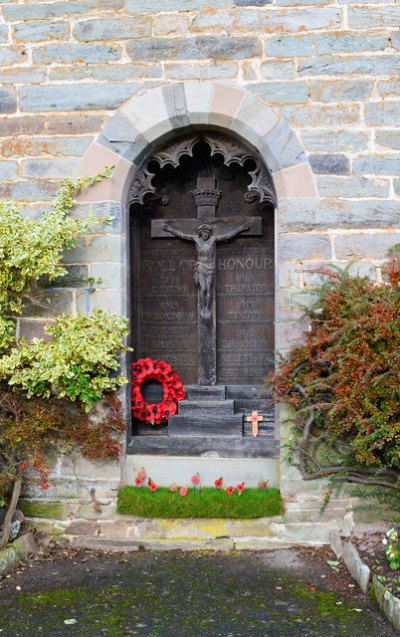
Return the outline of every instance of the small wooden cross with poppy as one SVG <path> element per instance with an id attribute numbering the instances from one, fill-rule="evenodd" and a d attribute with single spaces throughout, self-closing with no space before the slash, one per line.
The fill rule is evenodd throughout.
<path id="1" fill-rule="evenodd" d="M 254 437 L 258 436 L 259 424 L 259 423 L 263 421 L 263 416 L 259 415 L 257 411 L 252 411 L 252 415 L 245 418 L 247 422 L 251 422 L 252 426 L 252 434 Z"/>

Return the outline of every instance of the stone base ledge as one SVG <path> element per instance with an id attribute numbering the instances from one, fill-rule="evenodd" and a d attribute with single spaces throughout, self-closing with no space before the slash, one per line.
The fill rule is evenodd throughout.
<path id="1" fill-rule="evenodd" d="M 31 553 L 37 553 L 39 549 L 33 536 L 32 533 L 28 532 L 18 538 L 13 542 L 11 544 L 0 550 L 0 575 L 2 575 L 13 569 L 19 561 Z"/>

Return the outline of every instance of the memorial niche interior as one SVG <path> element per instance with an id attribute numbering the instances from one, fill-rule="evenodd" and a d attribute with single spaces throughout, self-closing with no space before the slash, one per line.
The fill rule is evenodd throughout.
<path id="1" fill-rule="evenodd" d="M 273 413 L 260 397 L 264 377 L 273 364 L 274 340 L 274 217 L 275 195 L 270 175 L 255 153 L 237 141 L 217 133 L 206 132 L 180 139 L 160 149 L 147 160 L 136 176 L 130 190 L 131 211 L 130 219 L 131 289 L 132 332 L 135 359 L 147 357 L 165 361 L 177 371 L 187 391 L 185 401 L 179 402 L 179 414 L 170 418 L 168 424 L 152 427 L 135 418 L 132 423 L 132 437 L 128 446 L 131 452 L 166 452 L 200 454 L 234 448 L 234 455 L 274 455 Z M 162 386 L 153 380 L 143 384 L 143 394 L 148 403 L 162 400 Z M 251 429 L 245 418 L 255 408 L 264 416 L 259 425 L 259 439 L 252 438 Z"/>

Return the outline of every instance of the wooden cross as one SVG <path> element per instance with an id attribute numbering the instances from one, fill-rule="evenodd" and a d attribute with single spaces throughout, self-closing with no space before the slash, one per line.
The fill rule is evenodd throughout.
<path id="1" fill-rule="evenodd" d="M 199 385 L 215 385 L 217 381 L 216 324 L 216 287 L 214 283 L 216 267 L 216 254 L 215 246 L 217 242 L 231 239 L 238 235 L 245 237 L 262 235 L 262 217 L 217 217 L 216 211 L 219 199 L 222 193 L 217 189 L 215 176 L 198 176 L 196 189 L 191 192 L 195 200 L 197 211 L 197 218 L 179 219 L 170 219 L 167 224 L 165 219 L 152 219 L 151 224 L 151 238 L 168 238 L 175 237 L 195 242 L 197 252 L 197 265 L 200 283 L 198 309 Z M 202 241 L 198 236 L 205 224 L 211 231 L 212 237 Z M 202 276 L 204 285 L 200 285 Z"/>
<path id="2" fill-rule="evenodd" d="M 258 436 L 259 423 L 263 421 L 263 416 L 259 415 L 257 411 L 252 411 L 252 415 L 247 417 L 246 416 L 246 421 L 252 423 L 252 434 L 254 437 Z"/>

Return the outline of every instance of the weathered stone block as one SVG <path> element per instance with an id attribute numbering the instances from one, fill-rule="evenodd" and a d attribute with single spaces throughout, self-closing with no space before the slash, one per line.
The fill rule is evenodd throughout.
<path id="1" fill-rule="evenodd" d="M 127 43 L 127 52 L 130 57 L 135 60 L 157 61 L 161 59 L 202 59 L 206 58 L 221 59 L 243 59 L 262 55 L 262 50 L 261 43 L 257 40 L 253 38 L 242 38 L 223 36 L 218 37 L 217 39 L 210 36 L 190 38 L 163 38 L 143 39 Z"/>
<path id="2" fill-rule="evenodd" d="M 7 43 L 8 37 L 8 33 L 9 29 L 8 25 L 4 24 L 1 24 L 0 27 L 0 44 L 4 44 Z"/>
<path id="3" fill-rule="evenodd" d="M 65 0 L 60 2 L 50 3 L 41 3 L 18 5 L 9 5 L 3 7 L 3 15 L 6 21 L 11 21 L 40 20 L 52 17 L 58 17 L 73 14 L 86 12 L 92 8 L 96 7 L 96 0 L 77 0 L 73 2 Z"/>
<path id="4" fill-rule="evenodd" d="M 365 29 L 367 30 L 382 27 L 391 28 L 400 21 L 400 6 L 391 6 L 390 11 L 386 6 L 378 7 L 365 6 L 363 7 L 349 7 L 348 12 L 348 23 L 350 29 L 358 30 Z"/>
<path id="5" fill-rule="evenodd" d="M 219 33 L 223 32 L 232 33 L 234 22 L 234 15 L 226 11 L 219 11 L 217 12 L 210 12 L 198 13 L 194 18 L 190 26 L 190 30 L 193 32 L 210 31 L 216 31 Z"/>
<path id="6" fill-rule="evenodd" d="M 247 84 L 246 88 L 253 93 L 263 98 L 269 103 L 276 104 L 274 103 L 282 104 L 305 103 L 308 99 L 308 85 L 304 82 L 262 82 L 264 83 L 252 84 Z"/>
<path id="7" fill-rule="evenodd" d="M 188 126 L 190 122 L 186 100 L 186 97 L 183 83 L 176 83 L 169 85 L 163 86 L 161 90 L 169 119 L 174 127 L 184 126 Z"/>
<path id="8" fill-rule="evenodd" d="M 21 201 L 43 201 L 51 199 L 60 186 L 60 182 L 44 182 L 39 183 L 30 181 L 17 181 L 10 185 L 4 189 L 0 187 L 0 196 L 4 196 L 6 198 Z"/>
<path id="9" fill-rule="evenodd" d="M 101 263 L 95 263 L 90 265 L 90 277 L 95 279 L 93 286 L 97 288 L 113 288 L 115 289 L 122 288 L 125 282 L 125 268 L 119 264 Z"/>
<path id="10" fill-rule="evenodd" d="M 44 328 L 49 324 L 49 320 L 19 318 L 19 333 L 21 337 L 25 338 L 25 340 L 29 341 L 33 338 L 40 338 L 45 341 L 49 341 L 50 337 L 45 333 Z"/>
<path id="11" fill-rule="evenodd" d="M 291 124 L 297 128 L 313 129 L 316 127 L 327 127 L 331 126 L 336 127 L 340 126 L 342 128 L 346 125 L 359 125 L 360 117 L 360 106 L 356 104 L 351 104 L 341 105 L 343 104 L 327 105 L 314 104 L 309 106 L 298 105 L 296 106 L 283 106 L 281 110 L 282 116 Z"/>
<path id="12" fill-rule="evenodd" d="M 6 47 L 0 48 L 0 65 L 5 66 L 23 63 L 27 61 L 27 49 L 23 46 L 16 46 L 12 47 Z"/>
<path id="13" fill-rule="evenodd" d="M 19 40 L 25 42 L 35 42 L 53 40 L 63 39 L 67 40 L 69 33 L 69 26 L 67 22 L 48 20 L 44 21 L 39 21 L 20 23 L 15 25 L 14 30 L 14 34 L 15 40 Z"/>
<path id="14" fill-rule="evenodd" d="M 312 151 L 321 151 L 326 152 L 327 148 L 327 139 L 329 139 L 329 152 L 336 152 L 345 151 L 350 152 L 366 150 L 368 148 L 369 140 L 368 133 L 350 130 L 331 130 L 321 129 L 323 130 L 302 131 L 301 136 L 302 143 L 307 150 Z"/>
<path id="15" fill-rule="evenodd" d="M 396 155 L 380 156 L 372 156 L 363 158 L 355 159 L 353 163 L 353 173 L 358 174 L 370 174 L 393 175 L 397 176 L 400 171 L 400 154 L 394 154 Z"/>
<path id="16" fill-rule="evenodd" d="M 126 5 L 126 9 L 128 13 L 157 13 L 160 8 L 163 11 L 191 11 L 204 9 L 204 0 L 164 0 L 161 6 L 157 8 L 147 0 L 127 0 Z M 231 4 L 231 0 L 208 0 L 207 7 L 211 9 L 225 6 L 227 4 Z"/>
<path id="17" fill-rule="evenodd" d="M 297 74 L 296 72 L 294 60 L 286 61 L 276 61 L 268 60 L 261 63 L 260 68 L 260 73 L 262 78 L 267 80 L 280 79 L 295 79 Z"/>
<path id="18" fill-rule="evenodd" d="M 79 158 L 54 158 L 52 159 L 32 159 L 22 161 L 22 177 L 45 179 L 46 178 L 55 178 L 62 179 L 68 176 L 74 177 L 77 172 L 79 164 Z"/>
<path id="19" fill-rule="evenodd" d="M 0 113 L 12 113 L 16 111 L 17 107 L 16 94 L 14 89 L 10 88 L 0 88 Z"/>
<path id="20" fill-rule="evenodd" d="M 114 201 L 101 201 L 103 202 L 76 204 L 72 212 L 72 217 L 77 218 L 85 217 L 90 214 L 97 218 L 99 218 L 99 225 L 93 229 L 93 234 L 100 234 L 104 233 L 108 235 L 111 233 L 115 235 L 124 231 L 125 225 L 125 216 L 126 214 L 125 207 L 122 203 Z M 106 223 L 100 224 L 100 219 L 105 219 Z"/>
<path id="21" fill-rule="evenodd" d="M 85 521 L 79 520 L 71 523 L 65 530 L 65 535 L 77 535 L 94 536 L 99 535 L 100 531 L 100 524 L 95 521 Z"/>
<path id="22" fill-rule="evenodd" d="M 123 243 L 120 235 L 89 235 L 80 241 L 80 244 L 70 252 L 64 255 L 64 262 L 70 264 L 82 264 L 96 262 L 123 263 Z"/>
<path id="23" fill-rule="evenodd" d="M 81 134 L 95 132 L 99 132 L 107 117 L 103 115 L 81 113 L 77 114 L 71 113 L 72 114 L 64 115 L 53 114 L 49 117 L 47 116 L 41 120 L 45 122 L 46 132 L 57 134 Z M 35 121 L 35 117 L 29 117 L 29 122 Z M 40 115 L 36 117 L 40 121 Z"/>
<path id="24" fill-rule="evenodd" d="M 0 153 L 6 157 L 18 157 L 48 155 L 62 155 L 81 156 L 88 147 L 93 138 L 92 136 L 68 137 L 46 137 L 20 136 L 17 138 L 11 138 L 0 142 Z"/>
<path id="25" fill-rule="evenodd" d="M 329 174 L 344 175 L 350 173 L 350 163 L 349 158 L 344 155 L 336 154 L 338 155 L 328 154 L 324 155 L 322 154 L 314 155 L 310 155 L 309 160 L 311 166 L 315 174 Z"/>
<path id="26" fill-rule="evenodd" d="M 395 179 L 394 182 L 394 188 L 396 195 L 400 196 L 400 181 L 399 179 Z"/>
<path id="27" fill-rule="evenodd" d="M 260 148 L 261 152 L 265 153 L 269 169 L 274 172 L 280 169 L 289 167 L 305 162 L 305 154 L 295 134 L 285 121 L 281 120 L 264 138 Z"/>
<path id="28" fill-rule="evenodd" d="M 394 245 L 400 243 L 400 232 L 388 234 L 384 233 L 363 235 L 339 236 L 335 237 L 335 249 L 337 258 L 351 260 L 355 258 L 376 258 L 381 259 L 386 257 L 388 249 Z"/>
<path id="29" fill-rule="evenodd" d="M 398 213 L 398 202 L 391 200 L 380 200 L 372 199 L 350 200 L 333 198 L 323 200 L 318 204 L 313 200 L 294 201 L 289 203 L 282 202 L 280 213 L 282 229 L 292 231 L 301 231 L 317 229 L 338 228 L 365 228 L 398 227 L 400 221 Z"/>
<path id="30" fill-rule="evenodd" d="M 96 289 L 90 296 L 90 308 L 98 308 L 102 310 L 116 313 L 122 315 L 126 315 L 126 302 L 125 293 L 120 289 L 110 289 L 104 290 L 100 289 Z M 87 296 L 85 291 L 77 291 L 76 298 L 76 303 L 77 311 L 80 312 L 85 313 L 87 308 Z"/>
<path id="31" fill-rule="evenodd" d="M 9 84 L 13 85 L 18 84 L 40 84 L 46 80 L 47 72 L 45 68 L 19 67 L 13 67 L 7 68 L 0 69 L 0 84 Z"/>
<path id="32" fill-rule="evenodd" d="M 133 83 L 127 83 L 123 84 L 79 84 L 79 93 L 74 85 L 61 85 L 33 87 L 22 87 L 20 90 L 20 108 L 24 111 L 40 111 L 102 109 L 113 109 L 117 107 L 133 94 L 139 90 L 141 84 Z"/>
<path id="33" fill-rule="evenodd" d="M 53 283 L 52 282 L 53 287 L 66 288 L 82 288 L 87 284 L 87 280 L 89 275 L 89 270 L 87 265 L 71 265 L 66 267 L 67 273 L 64 275 L 56 278 Z"/>
<path id="34" fill-rule="evenodd" d="M 384 35 L 374 35 L 351 33 L 347 33 L 343 31 L 339 31 L 333 34 L 326 33 L 322 34 L 311 34 L 295 36 L 282 34 L 265 40 L 265 44 L 266 54 L 277 57 L 299 57 L 319 55 L 324 55 L 332 53 L 353 53 L 362 50 L 376 51 L 385 50 L 387 46 L 387 37 Z"/>
<path id="35" fill-rule="evenodd" d="M 367 124 L 373 125 L 400 126 L 400 106 L 398 101 L 385 101 L 383 102 L 366 104 L 365 109 L 365 120 Z"/>
<path id="36" fill-rule="evenodd" d="M 62 63 L 96 63 L 117 60 L 121 58 L 121 50 L 119 46 L 115 45 L 112 46 L 100 44 L 50 44 L 48 45 L 34 49 L 32 56 L 34 64 L 49 64 L 57 62 Z"/>
<path id="37" fill-rule="evenodd" d="M 382 97 L 391 96 L 396 97 L 400 95 L 400 79 L 397 75 L 393 77 L 389 78 L 378 82 L 377 86 L 380 93 Z"/>
<path id="38" fill-rule="evenodd" d="M 71 512 L 71 508 L 68 502 L 46 500 L 44 499 L 40 500 L 28 499 L 30 500 L 22 499 L 19 502 L 19 508 L 28 518 L 42 518 L 56 520 L 66 520 Z"/>
<path id="39" fill-rule="evenodd" d="M 17 176 L 17 166 L 16 162 L 12 161 L 0 161 L 0 180 L 16 180 Z M 1 122 L 0 125 L 1 127 Z"/>
<path id="40" fill-rule="evenodd" d="M 40 290 L 36 296 L 36 301 L 41 305 L 31 302 L 27 302 L 24 307 L 24 316 L 41 318 L 57 316 L 65 312 L 72 312 L 73 308 L 73 292 L 69 290 L 59 289 L 46 289 L 44 290 Z"/>
<path id="41" fill-rule="evenodd" d="M 124 18 L 109 19 L 107 20 L 99 18 L 77 22 L 73 29 L 73 35 L 78 40 L 87 41 L 133 39 L 150 36 L 152 32 L 152 26 L 151 19 L 146 17 L 134 17 L 136 18 L 122 17 Z"/>
<path id="42" fill-rule="evenodd" d="M 231 62 L 223 62 L 208 61 L 197 63 L 192 62 L 189 66 L 183 62 L 178 64 L 174 63 L 171 64 L 165 63 L 165 77 L 168 79 L 174 79 L 178 80 L 185 79 L 223 79 L 236 78 L 238 71 L 237 63 Z"/>
<path id="43" fill-rule="evenodd" d="M 262 24 L 266 32 L 275 33 L 281 31 L 287 31 L 292 33 L 304 31 L 308 32 L 314 30 L 339 28 L 342 22 L 341 9 L 333 8 L 318 7 L 318 11 L 311 7 L 297 9 L 282 9 L 272 12 L 266 12 L 263 17 Z M 238 16 L 238 25 L 240 28 L 241 19 L 246 19 L 246 15 L 251 19 L 250 13 L 244 12 Z"/>
<path id="44" fill-rule="evenodd" d="M 330 238 L 325 236 L 316 234 L 285 234 L 280 236 L 279 241 L 279 255 L 282 260 L 299 260 L 317 258 L 328 260 L 332 258 L 332 252 Z"/>
<path id="45" fill-rule="evenodd" d="M 355 56 L 337 57 L 325 56 L 314 57 L 299 61 L 298 72 L 300 76 L 307 75 L 356 75 L 379 76 L 393 74 L 400 70 L 400 58 L 397 56 L 386 55 L 368 56 Z"/>
<path id="46" fill-rule="evenodd" d="M 161 65 L 153 64 L 138 64 L 130 63 L 122 65 L 111 65 L 105 64 L 81 66 L 72 68 L 69 66 L 51 67 L 49 70 L 49 79 L 52 81 L 72 81 L 86 79 L 90 78 L 98 80 L 114 80 L 121 81 L 125 79 L 129 80 L 141 78 L 158 78 L 162 76 L 162 70 Z"/>
<path id="47" fill-rule="evenodd" d="M 234 4 L 238 6 L 263 6 L 267 4 L 272 4 L 273 0 L 234 0 Z"/>
<path id="48" fill-rule="evenodd" d="M 190 22 L 188 15 L 178 15 L 174 14 L 172 15 L 160 15 L 156 17 L 154 24 L 154 36 L 172 36 L 187 35 Z"/>
<path id="49" fill-rule="evenodd" d="M 319 80 L 310 82 L 310 96 L 312 100 L 320 102 L 350 102 L 363 100 L 369 97 L 372 91 L 374 85 L 373 81 L 354 80 L 334 81 L 323 81 Z"/>
<path id="50" fill-rule="evenodd" d="M 322 197 L 355 198 L 388 198 L 390 189 L 390 181 L 387 179 L 372 178 L 353 176 L 345 177 L 323 176 L 318 178 L 318 188 L 319 192 Z"/>

